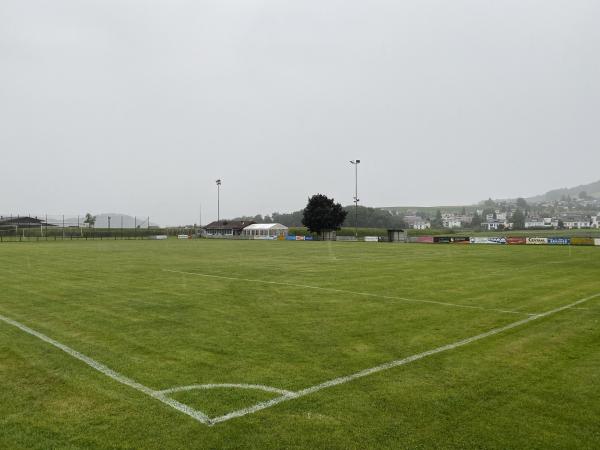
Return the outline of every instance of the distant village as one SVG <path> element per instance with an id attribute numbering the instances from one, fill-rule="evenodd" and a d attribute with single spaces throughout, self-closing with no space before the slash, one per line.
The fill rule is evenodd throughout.
<path id="1" fill-rule="evenodd" d="M 407 228 L 422 230 L 433 228 L 460 229 L 480 229 L 486 231 L 494 231 L 524 229 L 583 229 L 600 228 L 600 200 L 583 194 L 575 198 L 565 196 L 559 200 L 528 204 L 524 199 L 501 201 L 488 200 L 474 208 L 463 207 L 461 212 L 437 210 L 435 216 L 431 217 L 426 213 L 417 209 L 409 212 L 389 211 L 392 215 L 400 215 Z"/>

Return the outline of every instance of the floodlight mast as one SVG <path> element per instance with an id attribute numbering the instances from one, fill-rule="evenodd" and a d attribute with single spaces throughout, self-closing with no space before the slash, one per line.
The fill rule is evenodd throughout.
<path id="1" fill-rule="evenodd" d="M 351 160 L 350 163 L 354 165 L 355 171 L 355 194 L 354 198 L 355 210 L 355 218 L 354 222 L 355 232 L 355 238 L 358 239 L 357 226 L 358 203 L 359 202 L 358 193 L 358 185 L 357 181 L 358 177 L 358 165 L 362 162 L 358 159 L 354 160 Z"/>
<path id="2" fill-rule="evenodd" d="M 217 222 L 221 221 L 220 220 L 220 187 L 222 183 L 222 181 L 221 179 L 217 179 L 216 182 L 218 194 L 218 215 Z"/>

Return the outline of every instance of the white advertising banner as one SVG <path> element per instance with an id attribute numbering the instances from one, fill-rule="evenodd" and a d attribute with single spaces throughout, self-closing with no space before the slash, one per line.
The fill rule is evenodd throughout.
<path id="1" fill-rule="evenodd" d="M 595 238 L 594 241 L 595 246 L 600 246 L 600 238 Z"/>
<path id="2" fill-rule="evenodd" d="M 544 245 L 548 244 L 548 240 L 547 238 L 539 237 L 529 237 L 527 238 L 526 239 L 526 244 L 531 245 Z"/>
<path id="3" fill-rule="evenodd" d="M 473 244 L 506 244 L 507 242 L 506 238 L 504 237 L 471 237 L 470 239 L 470 243 Z"/>

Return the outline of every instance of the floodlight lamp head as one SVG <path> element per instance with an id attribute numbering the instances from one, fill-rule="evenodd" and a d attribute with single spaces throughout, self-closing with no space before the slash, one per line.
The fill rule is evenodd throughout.
<path id="1" fill-rule="evenodd" d="M 222 182 L 221 179 L 217 179 L 216 182 L 217 185 L 220 186 Z"/>

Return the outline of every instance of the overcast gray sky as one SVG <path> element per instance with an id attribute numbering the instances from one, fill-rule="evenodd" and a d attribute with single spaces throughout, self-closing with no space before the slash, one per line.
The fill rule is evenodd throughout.
<path id="1" fill-rule="evenodd" d="M 5 213 L 50 213 L 119 212 L 149 216 L 160 224 L 194 223 L 201 203 L 204 223 L 216 218 L 216 178 L 223 178 L 221 216 L 290 211 L 303 207 L 309 194 L 323 192 L 348 205 L 353 199 L 354 172 L 348 160 L 360 157 L 359 192 L 363 205 L 376 206 L 462 204 L 480 200 L 542 193 L 549 189 L 596 181 L 600 176 L 600 2 L 596 0 L 441 0 L 437 1 L 317 0 L 166 1 L 0 0 L 0 212 Z"/>

